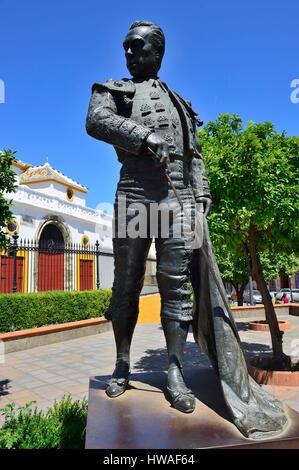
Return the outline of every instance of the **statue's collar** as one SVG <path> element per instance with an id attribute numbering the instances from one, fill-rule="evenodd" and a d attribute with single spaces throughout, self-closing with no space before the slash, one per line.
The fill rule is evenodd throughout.
<path id="1" fill-rule="evenodd" d="M 139 83 L 145 83 L 153 87 L 160 87 L 163 91 L 167 93 L 167 88 L 163 82 L 161 81 L 159 77 L 155 77 L 157 78 L 141 79 L 132 79 L 131 81 L 136 84 Z"/>

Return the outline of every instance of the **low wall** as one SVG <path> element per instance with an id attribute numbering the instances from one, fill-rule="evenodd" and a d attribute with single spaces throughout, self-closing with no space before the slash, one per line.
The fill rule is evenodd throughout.
<path id="1" fill-rule="evenodd" d="M 291 304 L 290 307 L 290 315 L 299 316 L 299 304 Z"/>
<path id="2" fill-rule="evenodd" d="M 30 329 L 0 334 L 0 340 L 4 345 L 4 352 L 6 353 L 18 351 L 69 340 L 85 336 L 94 335 L 112 330 L 111 322 L 102 317 L 73 322 Z M 154 294 L 140 297 L 138 323 L 142 324 L 147 323 L 160 323 L 160 294 Z M 232 312 L 235 319 L 242 318 L 252 318 L 252 320 L 265 319 L 264 307 L 261 305 L 254 306 L 232 307 Z M 299 304 L 283 304 L 279 305 L 275 305 L 275 310 L 278 317 L 281 316 L 294 315 L 299 316 Z"/>
<path id="3" fill-rule="evenodd" d="M 111 322 L 102 317 L 98 318 L 84 320 L 35 328 L 6 333 L 0 333 L 0 339 L 4 344 L 4 352 L 7 353 L 29 349 L 40 346 L 66 341 L 77 338 L 101 333 L 112 330 Z M 145 295 L 140 298 L 140 308 L 139 323 L 156 323 L 160 322 L 160 296 L 156 294 L 151 295 Z"/>
<path id="4" fill-rule="evenodd" d="M 265 311 L 263 305 L 256 305 L 254 306 L 242 306 L 232 307 L 231 310 L 233 314 L 234 318 L 246 318 L 251 317 L 254 319 L 265 319 Z M 275 312 L 277 316 L 282 316 L 289 315 L 290 311 L 290 304 L 278 304 L 274 306 Z"/>
<path id="5" fill-rule="evenodd" d="M 102 333 L 111 330 L 111 322 L 103 318 L 96 318 L 79 321 L 30 329 L 0 334 L 0 339 L 4 344 L 4 352 L 7 353 L 30 349 L 39 346 L 56 343 L 86 336 Z"/>
<path id="6" fill-rule="evenodd" d="M 160 295 L 158 294 L 151 295 L 140 297 L 140 311 L 138 321 L 138 323 L 160 323 Z M 250 318 L 250 317 L 254 320 L 265 319 L 265 313 L 263 305 L 256 305 L 254 306 L 231 307 L 232 314 L 235 319 L 242 318 Z M 298 315 L 299 317 L 299 304 L 278 304 L 274 305 L 275 311 L 277 316 Z"/>
<path id="7" fill-rule="evenodd" d="M 139 306 L 139 310 L 138 323 L 144 324 L 145 323 L 160 323 L 160 308 L 161 302 L 159 294 L 154 294 L 150 295 L 140 296 Z"/>

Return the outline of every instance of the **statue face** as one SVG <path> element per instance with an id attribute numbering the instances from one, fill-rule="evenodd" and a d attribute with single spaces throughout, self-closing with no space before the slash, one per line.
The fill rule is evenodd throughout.
<path id="1" fill-rule="evenodd" d="M 151 31 L 149 27 L 145 26 L 141 26 L 130 30 L 125 39 L 123 44 L 125 52 L 127 67 L 131 75 L 135 78 L 146 78 L 155 77 L 160 67 L 160 57 L 159 53 L 155 47 L 150 41 Z"/>

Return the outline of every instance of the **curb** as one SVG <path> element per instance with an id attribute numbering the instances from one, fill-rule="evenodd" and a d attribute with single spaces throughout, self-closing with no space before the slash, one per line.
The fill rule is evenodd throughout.
<path id="1" fill-rule="evenodd" d="M 254 321 L 249 323 L 249 329 L 256 331 L 260 331 L 264 332 L 270 330 L 269 325 L 266 320 L 256 320 Z M 283 320 L 278 320 L 279 330 L 284 332 L 290 330 L 291 328 L 291 323 L 287 321 Z"/>
<path id="2" fill-rule="evenodd" d="M 4 352 L 7 353 L 29 349 L 40 346 L 61 342 L 85 336 L 93 335 L 105 332 L 111 330 L 111 322 L 102 317 L 61 324 L 39 327 L 35 328 L 0 334 L 0 340 L 4 346 Z"/>
<path id="3" fill-rule="evenodd" d="M 274 385 L 278 386 L 299 387 L 299 371 L 272 371 L 256 367 L 256 365 L 259 361 L 262 366 L 261 358 L 255 358 L 249 362 L 248 367 L 248 371 L 251 376 L 258 384 L 263 385 Z"/>

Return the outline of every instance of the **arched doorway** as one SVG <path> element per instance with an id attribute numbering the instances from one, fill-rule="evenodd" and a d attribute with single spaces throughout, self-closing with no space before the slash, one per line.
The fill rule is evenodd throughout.
<path id="1" fill-rule="evenodd" d="M 53 223 L 48 223 L 42 230 L 39 241 L 38 258 L 38 291 L 64 290 L 64 254 L 65 244 L 62 232 L 58 226 Z"/>

